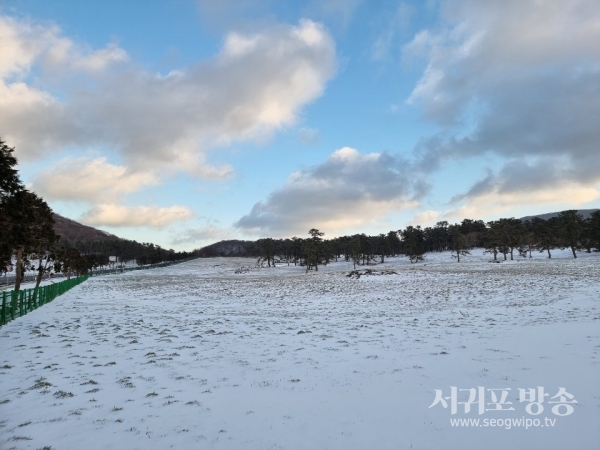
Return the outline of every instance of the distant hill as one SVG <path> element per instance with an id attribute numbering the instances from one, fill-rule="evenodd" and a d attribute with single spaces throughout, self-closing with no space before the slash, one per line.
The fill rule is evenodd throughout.
<path id="1" fill-rule="evenodd" d="M 93 255 L 116 256 L 122 261 L 135 261 L 140 265 L 153 264 L 169 261 L 177 261 L 194 257 L 192 252 L 176 252 L 171 249 L 166 249 L 151 243 L 140 243 L 134 240 L 124 239 L 95 228 L 81 224 L 73 220 L 54 214 L 55 226 L 55 231 L 66 246 L 74 248 L 84 255 Z"/>
<path id="2" fill-rule="evenodd" d="M 534 218 L 540 218 L 546 220 L 556 217 L 561 213 L 559 212 L 551 212 L 553 213 L 548 213 L 530 216 L 526 216 L 521 218 L 522 221 L 530 220 Z M 583 216 L 584 220 L 591 216 L 592 213 L 600 209 L 583 209 L 581 210 L 577 210 L 578 213 Z"/>
<path id="3" fill-rule="evenodd" d="M 194 251 L 194 254 L 201 257 L 230 256 L 246 256 L 246 248 L 253 243 L 252 241 L 234 240 L 225 240 L 210 245 Z"/>
<path id="4" fill-rule="evenodd" d="M 109 241 L 118 241 L 123 240 L 116 236 L 89 226 L 83 225 L 77 222 L 54 213 L 55 227 L 55 232 L 64 240 L 68 242 L 84 241 L 88 242 Z"/>

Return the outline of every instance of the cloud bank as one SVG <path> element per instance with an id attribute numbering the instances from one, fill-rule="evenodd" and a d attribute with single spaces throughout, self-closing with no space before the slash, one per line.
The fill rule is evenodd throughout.
<path id="1" fill-rule="evenodd" d="M 407 101 L 420 108 L 425 119 L 441 125 L 443 132 L 422 141 L 418 150 L 422 165 L 430 170 L 440 168 L 445 160 L 458 159 L 485 154 L 493 154 L 504 158 L 505 162 L 463 195 L 454 199 L 468 202 L 511 205 L 561 202 L 564 198 L 560 191 L 569 190 L 574 205 L 598 198 L 600 155 L 598 144 L 600 140 L 600 45 L 600 3 L 592 1 L 570 0 L 562 2 L 542 1 L 448 1 L 443 4 L 444 26 L 439 30 L 422 30 L 404 48 L 404 57 L 425 57 L 426 69 Z M 474 208 L 480 215 L 486 208 Z"/>
<path id="2" fill-rule="evenodd" d="M 386 153 L 363 154 L 352 148 L 345 147 L 333 152 L 324 163 L 293 173 L 285 185 L 271 193 L 266 201 L 256 203 L 250 212 L 239 220 L 234 226 L 251 233 L 281 236 L 294 234 L 303 235 L 311 228 L 316 227 L 328 233 L 336 233 L 351 227 L 357 227 L 378 222 L 384 218 L 389 211 L 416 205 L 418 199 L 427 191 L 427 186 L 410 176 L 410 164 L 406 161 Z"/>

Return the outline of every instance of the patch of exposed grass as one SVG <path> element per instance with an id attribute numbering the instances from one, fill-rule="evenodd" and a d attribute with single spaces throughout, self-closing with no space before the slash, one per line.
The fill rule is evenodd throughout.
<path id="1" fill-rule="evenodd" d="M 63 399 L 64 398 L 69 398 L 74 397 L 74 395 L 73 393 L 60 390 L 56 392 L 55 391 L 54 396 L 57 398 Z"/>

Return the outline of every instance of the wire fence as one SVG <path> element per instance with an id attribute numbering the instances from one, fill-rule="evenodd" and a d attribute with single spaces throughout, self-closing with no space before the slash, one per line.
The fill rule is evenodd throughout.
<path id="1" fill-rule="evenodd" d="M 86 275 L 79 277 L 66 280 L 50 285 L 16 291 L 6 291 L 2 292 L 2 304 L 0 312 L 0 325 L 3 325 L 34 310 L 47 303 L 76 286 L 87 280 L 90 276 Z"/>
<path id="2" fill-rule="evenodd" d="M 127 267 L 93 270 L 89 272 L 90 276 L 97 276 L 113 274 L 118 274 L 132 271 L 150 269 L 155 268 L 166 267 L 189 261 L 197 258 L 190 258 L 181 260 L 165 262 L 154 264 L 144 265 L 132 267 Z"/>
<path id="3" fill-rule="evenodd" d="M 17 278 L 16 275 L 8 275 L 8 273 L 4 273 L 6 274 L 0 278 L 0 288 L 7 288 L 11 285 L 14 285 Z M 39 274 L 34 274 L 22 275 L 21 282 L 23 283 L 36 281 Z M 51 279 L 64 278 L 67 276 L 62 273 L 53 273 L 50 275 L 44 275 L 42 279 L 44 282 Z"/>

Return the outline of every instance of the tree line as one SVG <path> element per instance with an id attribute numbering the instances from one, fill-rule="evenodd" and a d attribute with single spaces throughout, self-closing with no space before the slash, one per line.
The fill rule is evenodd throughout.
<path id="1" fill-rule="evenodd" d="M 494 261 L 513 259 L 517 256 L 532 258 L 532 252 L 543 252 L 551 259 L 553 250 L 569 248 L 576 259 L 578 251 L 600 251 L 600 211 L 595 211 L 588 219 L 584 219 L 576 210 L 562 211 L 558 216 L 547 220 L 536 218 L 524 221 L 514 218 L 504 218 L 487 222 L 465 218 L 461 223 L 451 224 L 444 220 L 431 227 L 412 226 L 373 236 L 362 234 L 325 239 L 318 229 L 309 230 L 307 239 L 295 237 L 284 239 L 265 238 L 254 241 L 234 241 L 236 250 L 224 254 L 219 251 L 217 244 L 196 251 L 196 255 L 205 257 L 220 256 L 241 256 L 256 257 L 259 265 L 271 266 L 280 263 L 305 266 L 307 271 L 340 259 L 353 262 L 353 266 L 385 262 L 385 258 L 405 255 L 412 263 L 422 261 L 426 252 L 451 251 L 453 257 L 459 262 L 462 256 L 469 255 L 473 248 L 482 248 L 493 257 Z"/>
<path id="2" fill-rule="evenodd" d="M 38 288 L 44 274 L 51 272 L 82 275 L 95 268 L 107 266 L 111 255 L 119 256 L 122 263 L 135 260 L 140 265 L 185 259 L 191 257 L 191 253 L 163 249 L 157 245 L 121 239 L 105 242 L 87 242 L 83 241 L 71 242 L 62 239 L 55 233 L 53 212 L 46 202 L 40 197 L 26 188 L 21 181 L 17 169 L 17 159 L 13 154 L 14 150 L 0 139 L 0 273 L 6 273 L 14 263 L 16 275 L 15 290 L 19 290 L 26 270 L 37 270 L 35 289 Z"/>

